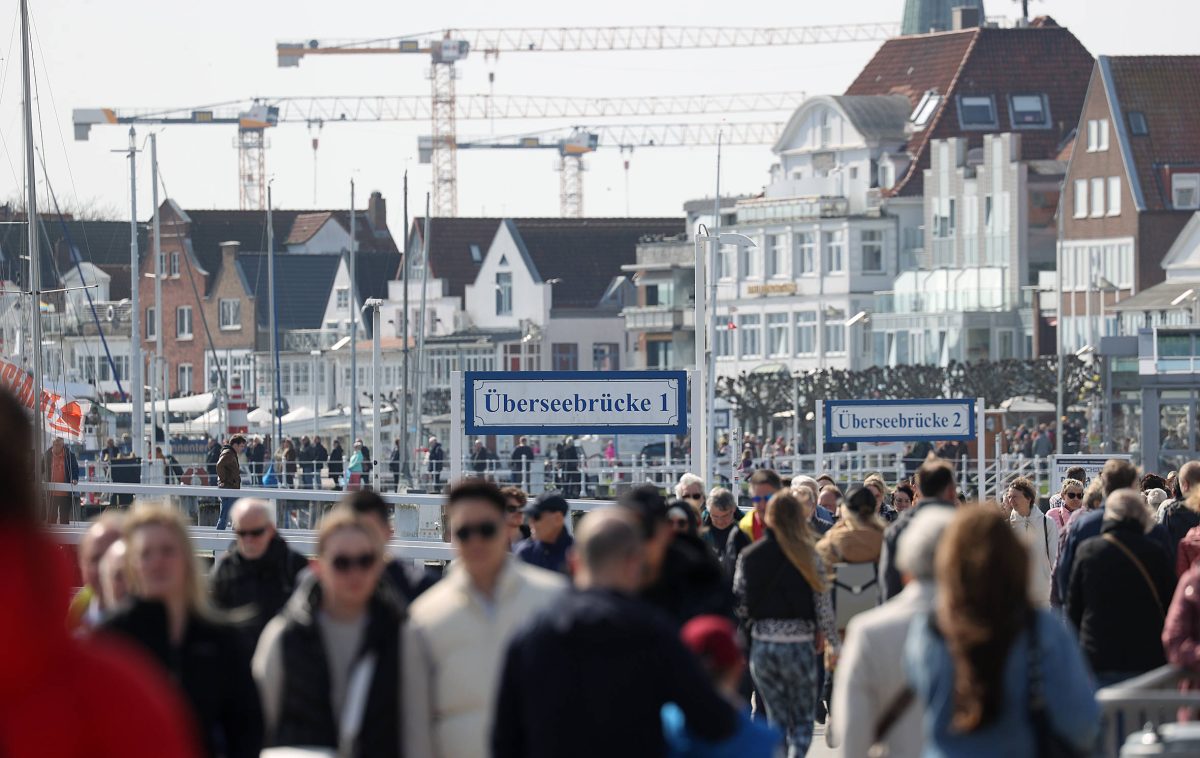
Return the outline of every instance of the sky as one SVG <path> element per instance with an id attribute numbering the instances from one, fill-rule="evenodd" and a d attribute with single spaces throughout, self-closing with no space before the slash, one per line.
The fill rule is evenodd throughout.
<path id="1" fill-rule="evenodd" d="M 673 0 L 568 3 L 539 0 L 459 0 L 453 3 L 384 3 L 377 0 L 212 0 L 186 3 L 143 0 L 29 0 L 33 17 L 38 143 L 59 203 L 129 218 L 128 160 L 117 152 L 127 145 L 127 126 L 95 127 L 88 141 L 74 141 L 70 111 L 80 107 L 184 107 L 259 96 L 427 94 L 430 89 L 425 56 L 331 57 L 304 60 L 298 68 L 278 69 L 273 52 L 276 41 L 394 36 L 455 27 L 683 25 L 696 26 L 791 26 L 900 21 L 903 0 L 857 0 L 846 2 L 743 0 L 739 3 Z M 493 94 L 611 96 L 800 91 L 820 94 L 841 93 L 881 43 L 867 42 L 803 47 L 771 47 L 724 50 L 506 54 L 491 62 L 474 55 L 459 65 L 458 93 L 489 93 L 488 74 L 494 73 Z M 304 125 L 287 124 L 268 131 L 267 172 L 273 179 L 275 205 L 282 208 L 347 207 L 351 178 L 357 184 L 361 209 L 370 190 L 387 197 L 390 227 L 402 228 L 402 176 L 408 170 L 411 214 L 418 215 L 430 182 L 429 166 L 418 164 L 416 144 L 428 123 L 332 124 L 322 129 L 315 164 L 310 132 Z M 584 206 L 586 215 L 680 215 L 683 201 L 713 195 L 717 181 L 715 147 L 639 148 L 630 155 L 603 148 L 585 159 Z M 1070 28 L 1093 54 L 1196 54 L 1194 31 L 1200 23 L 1200 4 L 1190 0 L 1031 0 L 1031 15 L 1049 14 Z M 558 212 L 557 156 L 551 151 L 459 151 L 459 215 L 557 216 Z M 158 153 L 164 188 L 186 209 L 238 207 L 236 131 L 232 126 L 158 126 Z M 19 33 L 17 0 L 0 0 L 0 19 L 10 20 L 0 45 L 0 199 L 19 197 L 23 180 Z M 773 158 L 768 145 L 725 148 L 721 168 L 722 194 L 760 191 Z M 459 121 L 459 137 L 513 134 L 576 125 L 559 121 Z M 142 156 L 138 166 L 138 217 L 145 221 L 151 212 L 149 162 Z M 1006 0 L 988 0 L 987 15 L 1015 17 L 1020 5 Z M 786 121 L 787 112 L 728 115 L 726 119 Z M 661 119 L 675 122 L 720 120 L 712 115 Z M 652 119 L 596 119 L 594 123 L 645 123 Z M 142 147 L 151 127 L 138 129 Z"/>

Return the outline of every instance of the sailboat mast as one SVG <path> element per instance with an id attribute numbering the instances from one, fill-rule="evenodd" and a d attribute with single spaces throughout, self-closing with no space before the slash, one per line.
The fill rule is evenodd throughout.
<path id="1" fill-rule="evenodd" d="M 27 0 L 21 0 L 20 7 L 22 35 L 22 64 L 23 104 L 27 202 L 27 249 L 29 257 L 31 318 L 31 334 L 32 338 L 35 433 L 34 442 L 34 474 L 36 482 L 41 480 L 41 453 L 44 440 L 46 410 L 43 406 L 42 328 L 40 306 L 41 291 L 39 237 L 37 231 L 36 182 L 33 136 L 30 41 Z"/>

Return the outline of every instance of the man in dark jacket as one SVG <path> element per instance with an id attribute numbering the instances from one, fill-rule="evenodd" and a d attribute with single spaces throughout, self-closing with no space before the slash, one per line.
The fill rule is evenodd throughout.
<path id="1" fill-rule="evenodd" d="M 899 593 L 903 588 L 900 572 L 896 566 L 895 560 L 899 537 L 908 526 L 917 511 L 925 507 L 955 507 L 958 502 L 954 470 L 947 461 L 939 459 L 925 461 L 916 472 L 916 483 L 919 496 L 917 502 L 886 528 L 880 557 L 880 582 L 881 602 L 885 602 Z"/>
<path id="2" fill-rule="evenodd" d="M 520 541 L 512 551 L 520 560 L 547 570 L 562 573 L 567 572 L 567 555 L 574 542 L 567 530 L 565 522 L 569 512 L 569 506 L 565 498 L 558 492 L 547 492 L 525 507 L 524 511 L 529 519 L 531 534 L 530 538 Z"/>
<path id="3" fill-rule="evenodd" d="M 398 489 L 401 473 L 401 463 L 402 455 L 401 438 L 397 437 L 394 440 L 394 445 L 389 458 L 389 469 L 392 475 L 393 483 L 393 489 Z"/>
<path id="4" fill-rule="evenodd" d="M 731 736 L 737 722 L 733 708 L 717 693 L 695 657 L 684 648 L 670 622 L 633 597 L 641 582 L 645 547 L 640 532 L 641 524 L 620 508 L 591 512 L 581 523 L 573 566 L 577 591 L 569 593 L 538 616 L 510 642 L 502 667 L 491 741 L 493 758 L 537 758 L 666 755 L 661 716 L 662 706 L 671 701 L 682 710 L 689 728 L 700 739 L 719 741 Z"/>
<path id="5" fill-rule="evenodd" d="M 1106 499 L 1101 536 L 1087 541 L 1079 547 L 1071 574 L 1066 604 L 1068 616 L 1078 631 L 1080 644 L 1101 686 L 1107 686 L 1164 665 L 1166 661 L 1161 640 L 1166 608 L 1174 594 L 1176 579 L 1165 550 L 1145 535 L 1152 518 L 1140 492 L 1122 488 Z"/>
<path id="6" fill-rule="evenodd" d="M 310 438 L 306 435 L 301 437 L 300 444 L 297 451 L 297 461 L 300 473 L 300 487 L 306 489 L 311 487 L 311 479 L 313 456 L 313 451 Z"/>
<path id="7" fill-rule="evenodd" d="M 529 490 L 529 480 L 532 464 L 535 457 L 532 447 L 529 446 L 527 437 L 521 436 L 518 444 L 511 453 L 511 462 L 513 483 L 525 490 Z"/>
<path id="8" fill-rule="evenodd" d="M 645 551 L 646 571 L 640 597 L 667 615 L 679 627 L 697 615 L 720 615 L 733 618 L 733 598 L 730 584 L 716 559 L 707 545 L 697 537 L 675 532 L 669 524 L 666 501 L 655 486 L 645 485 L 626 492 L 617 503 L 631 511 L 641 525 Z"/>
<path id="9" fill-rule="evenodd" d="M 216 467 L 221 454 L 222 448 L 215 437 L 209 437 L 205 456 L 207 472 L 211 480 L 215 481 L 217 474 Z"/>
<path id="10" fill-rule="evenodd" d="M 245 437 L 239 434 L 231 437 L 228 444 L 222 447 L 216 467 L 217 486 L 222 489 L 241 489 L 241 477 L 239 457 L 246 445 Z M 224 530 L 228 524 L 229 512 L 236 498 L 231 496 L 221 498 L 221 505 L 220 512 L 216 526 L 216 530 Z"/>
<path id="11" fill-rule="evenodd" d="M 432 476 L 432 483 L 435 490 L 439 488 L 441 483 L 440 479 L 443 468 L 445 455 L 443 447 L 436 437 L 430 437 L 428 444 L 428 470 Z"/>
<path id="12" fill-rule="evenodd" d="M 65 444 L 62 438 L 56 436 L 50 449 L 43 455 L 44 481 L 59 484 L 77 484 L 79 477 L 79 466 L 75 455 Z M 63 492 L 52 492 L 49 497 L 50 507 L 49 522 L 65 524 L 70 522 L 74 497 L 72 494 Z"/>
<path id="13" fill-rule="evenodd" d="M 246 462 L 251 475 L 251 480 L 253 484 L 260 484 L 262 476 L 264 472 L 264 463 L 266 455 L 266 449 L 261 437 L 256 436 L 248 443 L 245 453 Z"/>
<path id="14" fill-rule="evenodd" d="M 313 441 L 313 462 L 314 488 L 318 489 L 322 489 L 322 470 L 329 458 L 329 454 L 323 445 L 320 436 L 314 436 Z"/>
<path id="15" fill-rule="evenodd" d="M 305 557 L 289 548 L 274 526 L 271 505 L 265 500 L 242 498 L 233 505 L 231 515 L 236 541 L 235 546 L 220 557 L 210 575 L 210 588 L 214 605 L 224 610 L 249 609 L 254 615 L 243 623 L 242 628 L 247 645 L 247 656 L 251 655 L 258 638 L 268 621 L 280 611 L 295 588 L 298 576 L 309 564 Z"/>
<path id="16" fill-rule="evenodd" d="M 405 607 L 436 582 L 438 577 L 431 572 L 414 567 L 411 562 L 396 559 L 388 554 L 384 567 L 384 579 L 389 581 Z M 365 518 L 367 522 L 378 530 L 385 544 L 390 541 L 395 532 L 391 524 L 391 506 L 377 493 L 371 490 L 358 490 L 343 497 L 339 503 L 339 507 L 347 507 Z"/>
<path id="17" fill-rule="evenodd" d="M 340 438 L 335 438 L 332 444 L 332 447 L 328 454 L 328 469 L 330 477 L 333 481 L 334 489 L 341 489 L 341 480 L 344 469 L 344 452 Z"/>
<path id="18" fill-rule="evenodd" d="M 731 586 L 738 556 L 744 548 L 752 544 L 751 540 L 738 526 L 738 511 L 733 494 L 727 489 L 719 488 L 710 495 L 705 515 L 708 520 L 708 528 L 702 533 L 702 538 L 717 558 Z"/>

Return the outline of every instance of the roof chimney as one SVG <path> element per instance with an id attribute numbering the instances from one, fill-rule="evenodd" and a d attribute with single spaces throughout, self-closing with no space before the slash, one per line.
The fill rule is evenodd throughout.
<path id="1" fill-rule="evenodd" d="M 369 198 L 367 215 L 373 230 L 377 231 L 382 230 L 387 228 L 386 214 L 386 202 L 380 191 L 373 191 Z"/>
<path id="2" fill-rule="evenodd" d="M 981 11 L 979 7 L 961 6 L 952 8 L 952 30 L 959 31 L 980 26 L 982 20 L 981 15 Z"/>
<path id="3" fill-rule="evenodd" d="M 226 241 L 220 243 L 221 261 L 223 265 L 233 265 L 241 242 L 236 241 Z"/>

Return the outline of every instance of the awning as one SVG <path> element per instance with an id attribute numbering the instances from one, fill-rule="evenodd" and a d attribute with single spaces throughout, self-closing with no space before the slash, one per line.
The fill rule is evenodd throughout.
<path id="1" fill-rule="evenodd" d="M 1191 309 L 1194 303 L 1190 298 L 1178 305 L 1171 305 L 1172 301 L 1190 290 L 1195 294 L 1200 293 L 1200 280 L 1169 280 L 1145 289 L 1133 296 L 1123 299 L 1119 302 L 1107 304 L 1104 308 L 1111 312 L 1134 311 L 1157 311 L 1177 309 Z"/>
<path id="2" fill-rule="evenodd" d="M 180 398 L 173 398 L 169 400 L 169 408 L 172 413 L 199 414 L 207 411 L 214 406 L 215 400 L 213 393 L 204 393 Z M 111 412 L 121 414 L 129 414 L 133 412 L 133 403 L 109 403 L 102 406 Z M 160 412 L 164 410 L 167 404 L 160 400 L 153 403 L 154 409 Z M 150 410 L 151 403 L 145 403 L 146 410 Z"/>
<path id="3" fill-rule="evenodd" d="M 1054 413 L 1056 409 L 1055 404 L 1035 397 L 1024 396 L 1022 397 L 1014 397 L 1004 401 L 1000 404 L 1000 408 L 1005 411 L 1011 413 Z"/>

